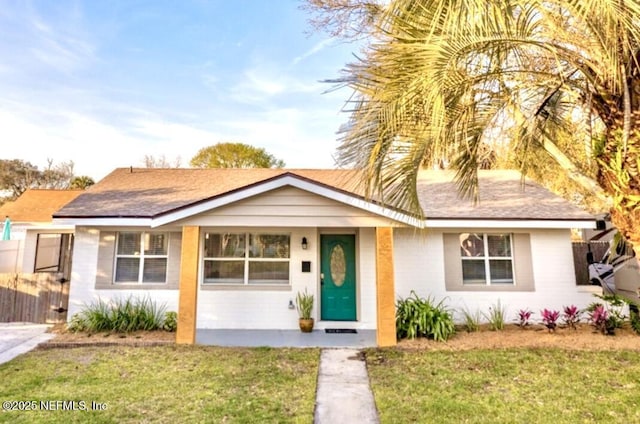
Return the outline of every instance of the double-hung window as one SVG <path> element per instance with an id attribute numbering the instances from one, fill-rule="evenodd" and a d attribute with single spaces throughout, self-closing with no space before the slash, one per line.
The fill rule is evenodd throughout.
<path id="1" fill-rule="evenodd" d="M 204 284 L 243 284 L 258 285 L 262 284 L 273 285 L 284 285 L 289 284 L 290 236 L 285 234 L 243 233 L 208 233 L 204 234 L 203 280 Z"/>
<path id="2" fill-rule="evenodd" d="M 168 243 L 169 238 L 167 233 L 144 232 L 120 232 L 117 237 L 116 252 L 115 275 L 115 283 L 165 283 L 167 278 Z"/>
<path id="3" fill-rule="evenodd" d="M 514 285 L 512 234 L 507 234 L 464 233 L 459 236 L 462 267 L 463 284 L 489 285 L 506 284 Z"/>

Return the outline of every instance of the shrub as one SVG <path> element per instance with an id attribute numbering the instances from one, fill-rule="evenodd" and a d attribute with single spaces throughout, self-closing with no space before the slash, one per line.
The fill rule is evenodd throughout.
<path id="1" fill-rule="evenodd" d="M 96 332 L 105 331 L 128 332 L 140 330 L 150 331 L 163 328 L 166 308 L 164 305 L 160 306 L 147 297 L 140 299 L 129 297 L 125 299 L 115 299 L 110 304 L 100 299 L 86 306 L 83 310 L 72 317 L 69 327 L 70 331 L 85 331 Z"/>
<path id="2" fill-rule="evenodd" d="M 624 306 L 628 304 L 623 298 L 614 294 L 601 295 L 595 294 L 593 295 L 605 302 L 594 302 L 588 306 L 587 311 L 589 314 L 589 320 L 596 329 L 604 334 L 611 335 L 615 334 L 615 329 L 622 328 L 625 318 L 623 311 Z M 603 324 L 602 319 L 603 311 L 606 312 L 606 320 Z"/>
<path id="3" fill-rule="evenodd" d="M 86 323 L 82 316 L 83 315 L 79 313 L 75 313 L 71 318 L 71 319 L 67 325 L 67 330 L 68 330 L 75 333 L 76 332 L 83 332 L 87 331 Z"/>
<path id="4" fill-rule="evenodd" d="M 443 301 L 435 304 L 431 298 L 421 298 L 412 290 L 410 297 L 404 299 L 400 298 L 396 303 L 396 333 L 398 338 L 409 338 L 424 337 L 431 338 L 437 341 L 445 341 L 451 337 L 455 332 L 455 326 L 451 312 L 443 305 Z"/>
<path id="5" fill-rule="evenodd" d="M 562 315 L 564 323 L 569 327 L 575 330 L 576 329 L 576 325 L 580 320 L 580 316 L 582 312 L 574 305 L 569 306 L 565 306 L 563 310 L 563 315 Z"/>
<path id="6" fill-rule="evenodd" d="M 545 309 L 541 311 L 542 319 L 544 325 L 548 328 L 550 332 L 554 331 L 557 325 L 557 321 L 560 315 L 560 312 L 556 310 L 549 310 L 545 308 Z"/>
<path id="7" fill-rule="evenodd" d="M 164 321 L 163 326 L 163 330 L 170 332 L 175 332 L 177 329 L 177 313 L 173 311 L 170 311 L 165 313 Z"/>
<path id="8" fill-rule="evenodd" d="M 522 309 L 518 311 L 517 321 L 517 325 L 522 328 L 524 328 L 530 324 L 529 320 L 531 319 L 533 312 L 528 309 Z"/>
<path id="9" fill-rule="evenodd" d="M 494 331 L 504 330 L 506 312 L 505 308 L 503 308 L 499 299 L 496 304 L 495 304 L 489 308 L 489 313 L 483 315 L 488 320 L 490 329 Z"/>
<path id="10" fill-rule="evenodd" d="M 479 330 L 480 326 L 481 315 L 479 311 L 472 312 L 466 308 L 461 310 L 463 317 L 464 323 L 464 327 L 467 332 L 476 332 Z"/>
<path id="11" fill-rule="evenodd" d="M 590 321 L 596 330 L 604 334 L 614 334 L 615 330 L 614 322 L 611 319 L 608 312 L 603 305 L 595 305 L 593 309 L 590 314 Z"/>
<path id="12" fill-rule="evenodd" d="M 640 316 L 638 308 L 638 305 L 634 304 L 630 304 L 629 306 L 630 310 L 630 321 L 631 327 L 636 333 L 640 335 Z"/>

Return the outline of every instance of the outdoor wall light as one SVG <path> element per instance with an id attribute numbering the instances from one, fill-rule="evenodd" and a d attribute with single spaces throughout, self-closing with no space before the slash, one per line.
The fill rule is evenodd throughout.
<path id="1" fill-rule="evenodd" d="M 302 243 L 301 245 L 303 250 L 306 250 L 308 246 L 307 238 L 305 237 L 302 238 Z"/>
<path id="2" fill-rule="evenodd" d="M 295 308 L 294 304 L 292 299 L 289 300 L 288 308 L 292 310 Z"/>

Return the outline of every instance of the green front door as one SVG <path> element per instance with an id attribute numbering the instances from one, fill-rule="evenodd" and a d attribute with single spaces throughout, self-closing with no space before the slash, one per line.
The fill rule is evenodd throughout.
<path id="1" fill-rule="evenodd" d="M 336 321 L 356 321 L 356 283 L 355 260 L 355 235 L 321 235 L 321 319 Z"/>

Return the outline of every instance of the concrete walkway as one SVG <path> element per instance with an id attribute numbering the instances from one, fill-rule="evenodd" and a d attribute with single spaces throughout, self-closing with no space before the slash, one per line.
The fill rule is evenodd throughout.
<path id="1" fill-rule="evenodd" d="M 314 419 L 315 424 L 357 424 L 380 423 L 373 395 L 370 388 L 368 375 L 365 363 L 356 349 L 326 349 L 321 352 L 318 378 Z"/>
<path id="2" fill-rule="evenodd" d="M 52 325 L 44 324 L 20 323 L 0 323 L 0 364 L 7 362 L 21 354 L 25 353 L 33 349 L 39 344 L 44 342 L 56 336 L 51 333 L 46 333 L 47 329 Z"/>

